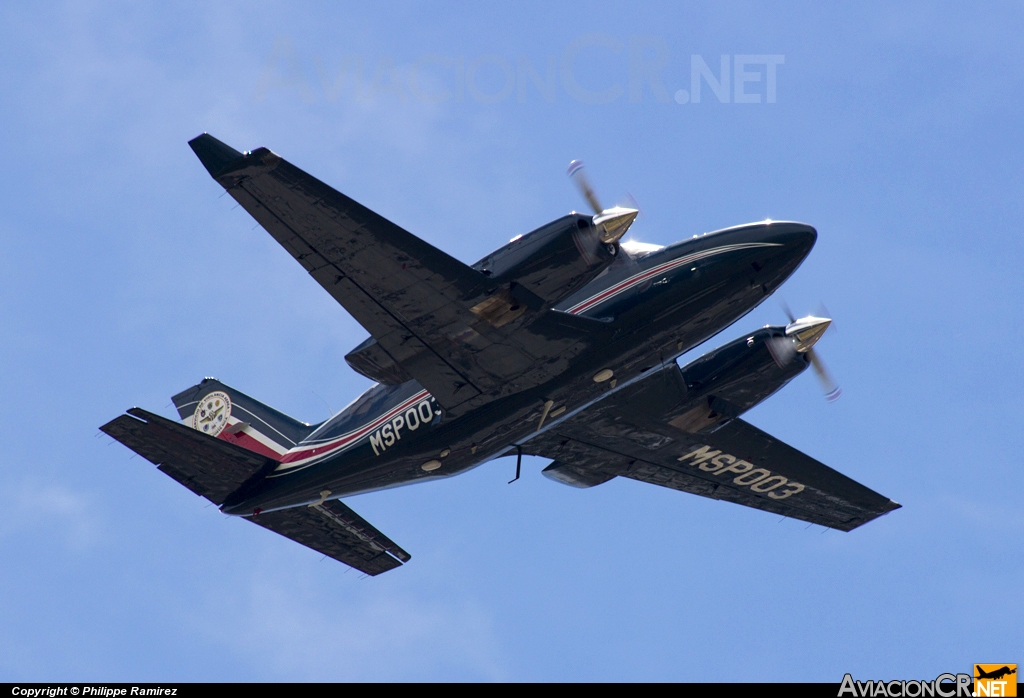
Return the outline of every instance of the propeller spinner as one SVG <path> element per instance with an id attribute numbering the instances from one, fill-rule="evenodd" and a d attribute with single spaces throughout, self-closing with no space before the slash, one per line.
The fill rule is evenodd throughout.
<path id="1" fill-rule="evenodd" d="M 782 361 L 789 362 L 797 353 L 806 355 L 825 393 L 826 400 L 830 402 L 837 400 L 841 394 L 841 390 L 823 362 L 813 348 L 833 322 L 830 318 L 818 317 L 809 315 L 797 320 L 783 300 L 780 304 L 790 321 L 785 330 L 785 337 L 776 338 L 772 344 L 772 348 Z"/>
<path id="2" fill-rule="evenodd" d="M 608 245 L 618 242 L 628 230 L 639 213 L 638 209 L 618 206 L 605 209 L 599 203 L 592 187 L 585 174 L 582 161 L 575 160 L 570 163 L 567 173 L 580 190 L 582 194 L 594 212 L 593 222 L 601 231 L 600 240 Z"/>

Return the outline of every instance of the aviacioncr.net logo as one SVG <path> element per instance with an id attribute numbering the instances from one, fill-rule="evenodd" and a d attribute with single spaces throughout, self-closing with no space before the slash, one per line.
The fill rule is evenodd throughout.
<path id="1" fill-rule="evenodd" d="M 1017 693 L 1017 664 L 974 664 L 974 671 L 975 689 L 973 695 L 977 697 L 1015 697 Z"/>
<path id="2" fill-rule="evenodd" d="M 843 678 L 838 697 L 867 698 L 879 697 L 900 698 L 972 698 L 971 682 L 973 676 L 963 673 L 944 673 L 930 681 L 922 680 L 856 681 L 848 672 Z"/>

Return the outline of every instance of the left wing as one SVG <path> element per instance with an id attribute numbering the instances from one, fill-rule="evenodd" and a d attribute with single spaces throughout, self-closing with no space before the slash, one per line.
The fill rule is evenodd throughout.
<path id="1" fill-rule="evenodd" d="M 673 364 L 611 396 L 522 445 L 525 453 L 555 459 L 544 471 L 549 477 L 577 487 L 588 487 L 621 476 L 711 498 L 725 500 L 847 532 L 899 507 L 899 505 L 738 418 L 709 434 L 687 432 L 671 424 L 687 414 L 686 389 L 677 366 Z"/>
<path id="2" fill-rule="evenodd" d="M 262 147 L 244 155 L 205 133 L 189 143 L 211 175 L 371 334 L 382 349 L 449 411 L 483 394 L 498 397 L 543 383 L 582 347 L 579 342 L 584 333 L 553 324 L 558 314 L 546 313 L 549 318 L 524 329 L 519 322 L 502 326 L 491 320 L 510 308 L 520 315 L 526 309 L 503 288 L 497 288 L 486 276 L 422 240 Z"/>

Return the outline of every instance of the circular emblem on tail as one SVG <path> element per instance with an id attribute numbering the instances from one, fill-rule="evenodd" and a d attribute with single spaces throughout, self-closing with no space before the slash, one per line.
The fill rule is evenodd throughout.
<path id="1" fill-rule="evenodd" d="M 216 437 L 227 425 L 231 410 L 231 401 L 227 393 L 216 391 L 205 395 L 198 403 L 193 416 L 193 428 Z"/>

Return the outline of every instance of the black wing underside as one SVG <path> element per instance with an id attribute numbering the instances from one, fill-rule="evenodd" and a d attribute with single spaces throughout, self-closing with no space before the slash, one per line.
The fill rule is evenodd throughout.
<path id="1" fill-rule="evenodd" d="M 724 500 L 847 532 L 899 507 L 899 505 L 742 420 L 734 419 L 710 434 L 686 432 L 687 393 L 678 368 L 674 364 L 612 396 L 524 444 L 524 452 L 555 460 L 547 469 L 556 479 L 585 488 L 621 476 L 715 499 Z"/>
<path id="2" fill-rule="evenodd" d="M 156 465 L 159 469 L 195 493 L 219 505 L 254 476 L 273 469 L 278 462 L 141 409 L 135 408 L 104 425 L 101 430 Z M 263 513 L 248 520 L 370 575 L 376 575 L 399 566 L 410 559 L 410 555 L 340 501 L 329 501 L 315 506 L 295 508 Z"/>
<path id="3" fill-rule="evenodd" d="M 554 320 L 523 326 L 522 320 L 498 329 L 480 309 L 489 307 L 502 293 L 483 275 L 263 148 L 244 155 L 205 133 L 189 143 L 209 172 L 373 337 L 385 352 L 450 411 L 480 396 L 509 394 L 547 381 L 584 348 L 586 333 L 557 323 L 570 323 L 572 319 Z"/>
<path id="4" fill-rule="evenodd" d="M 410 555 L 340 501 L 329 501 L 319 505 L 299 507 L 264 513 L 250 519 L 257 524 L 372 576 L 398 567 L 410 559 Z"/>

